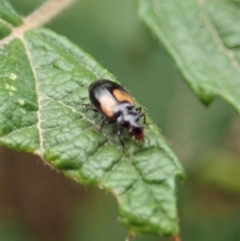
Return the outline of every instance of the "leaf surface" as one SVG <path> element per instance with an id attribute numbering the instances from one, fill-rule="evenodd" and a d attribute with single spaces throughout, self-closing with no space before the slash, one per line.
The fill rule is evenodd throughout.
<path id="1" fill-rule="evenodd" d="M 170 0 L 138 0 L 140 17 L 164 45 L 176 62 L 187 83 L 194 92 L 204 103 L 208 104 L 216 96 L 220 96 L 228 102 L 239 114 L 240 110 L 240 29 L 239 21 L 240 15 L 240 8 L 239 1 L 233 0 Z"/>
<path id="2" fill-rule="evenodd" d="M 124 135 L 125 149 L 122 155 L 121 146 L 116 136 L 117 126 L 113 124 L 99 131 L 103 119 L 100 114 L 90 111 L 81 103 L 89 103 L 88 94 L 88 87 L 90 83 L 98 79 L 104 78 L 116 81 L 114 77 L 110 74 L 91 57 L 86 53 L 63 37 L 56 34 L 49 30 L 41 28 L 19 33 L 12 26 L 10 35 L 0 41 L 0 140 L 3 145 L 15 150 L 31 152 L 37 154 L 47 163 L 79 183 L 91 184 L 112 192 L 115 196 L 119 205 L 119 216 L 122 223 L 133 233 L 151 233 L 167 235 L 176 235 L 178 231 L 178 224 L 175 191 L 175 176 L 183 176 L 183 170 L 174 154 L 154 124 L 149 124 L 145 129 L 145 139 L 143 143 L 138 143 L 130 138 L 128 134 Z M 0 0 L 0 9 L 5 2 Z M 14 10 L 10 9 L 9 14 Z"/>

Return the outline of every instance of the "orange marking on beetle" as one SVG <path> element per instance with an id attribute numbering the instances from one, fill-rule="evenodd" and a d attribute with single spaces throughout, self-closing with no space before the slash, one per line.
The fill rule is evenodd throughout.
<path id="1" fill-rule="evenodd" d="M 134 105 L 134 102 L 131 96 L 126 92 L 120 89 L 114 89 L 113 92 L 114 97 L 118 100 L 116 101 L 123 102 L 127 102 L 133 105 Z"/>
<path id="2" fill-rule="evenodd" d="M 113 117 L 114 113 L 113 114 L 113 109 L 117 103 L 114 99 L 115 98 L 111 98 L 111 96 L 106 95 L 102 95 L 101 97 L 100 95 L 99 101 L 101 105 L 101 109 L 104 114 L 108 117 L 110 118 Z"/>

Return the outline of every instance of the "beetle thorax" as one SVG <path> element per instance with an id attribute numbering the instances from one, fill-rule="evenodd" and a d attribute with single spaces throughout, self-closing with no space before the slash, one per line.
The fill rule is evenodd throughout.
<path id="1" fill-rule="evenodd" d="M 138 112 L 133 109 L 134 107 L 135 106 L 128 103 L 121 103 L 121 104 L 116 106 L 114 109 L 114 111 L 117 116 L 116 120 L 119 125 L 128 129 L 130 133 L 131 132 L 132 132 L 135 127 L 142 127 L 138 122 L 140 118 L 140 116 Z"/>

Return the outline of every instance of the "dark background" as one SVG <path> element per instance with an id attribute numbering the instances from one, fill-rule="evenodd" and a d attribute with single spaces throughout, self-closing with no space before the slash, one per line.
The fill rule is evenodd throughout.
<path id="1" fill-rule="evenodd" d="M 182 240 L 187 241 L 197 240 L 220 241 L 233 241 L 240 240 L 240 144 L 240 119 L 233 109 L 221 99 L 216 98 L 210 106 L 206 107 L 197 99 L 184 82 L 174 62 L 164 49 L 144 26 L 138 21 L 136 2 L 127 0 L 116 1 L 108 0 L 79 0 L 75 5 L 53 20 L 47 27 L 58 33 L 67 37 L 86 51 L 118 78 L 131 92 L 134 97 L 144 106 L 148 109 L 149 114 L 157 124 L 179 158 L 186 171 L 187 177 L 184 183 L 179 183 L 177 193 Z M 124 241 L 128 231 L 117 221 L 117 204 L 112 195 L 93 187 L 87 187 L 79 185 L 47 166 L 34 155 L 13 152 L 0 148 L 0 241 L 36 241 L 40 240 L 49 241 L 113 241 Z M 12 4 L 21 15 L 28 15 L 45 1 L 38 0 L 10 0 Z M 154 236 L 144 236 L 134 239 L 138 241 L 156 241 L 165 239 Z"/>

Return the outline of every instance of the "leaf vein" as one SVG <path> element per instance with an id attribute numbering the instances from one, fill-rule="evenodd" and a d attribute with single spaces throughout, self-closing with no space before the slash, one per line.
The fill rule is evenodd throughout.
<path id="1" fill-rule="evenodd" d="M 0 22 L 6 25 L 8 28 L 13 29 L 13 25 L 3 19 L 0 18 Z"/>
<path id="2" fill-rule="evenodd" d="M 38 130 L 39 136 L 39 150 L 35 150 L 37 154 L 39 151 L 39 155 L 43 156 L 44 152 L 45 152 L 43 144 L 44 142 L 44 140 L 41 125 L 42 121 L 43 121 L 41 117 L 42 104 L 41 103 L 43 97 L 42 97 L 40 93 L 40 89 L 38 81 L 37 74 L 35 70 L 35 67 L 33 63 L 31 54 L 26 41 L 22 35 L 21 38 L 20 38 L 25 48 L 27 57 L 28 57 L 29 63 L 30 64 L 33 75 L 35 82 L 35 92 L 36 90 L 38 109 L 36 113 L 37 113 L 37 118 L 38 120 L 36 125 Z"/>
<path id="3" fill-rule="evenodd" d="M 36 124 L 35 124 L 28 126 L 19 128 L 14 130 L 10 132 L 5 134 L 4 136 L 4 134 L 0 137 L 2 137 L 14 134 L 22 131 L 23 130 L 30 129 L 36 126 Z"/>
<path id="4" fill-rule="evenodd" d="M 200 12 L 200 16 L 203 20 L 206 26 L 206 28 L 210 33 L 211 34 L 213 39 L 217 45 L 218 49 L 228 57 L 233 67 L 237 69 L 238 72 L 240 72 L 240 65 L 235 56 L 234 52 L 227 48 L 225 46 L 216 28 L 215 27 L 206 11 L 204 11 L 202 7 L 205 3 L 205 0 L 197 0 L 197 2 Z"/>

